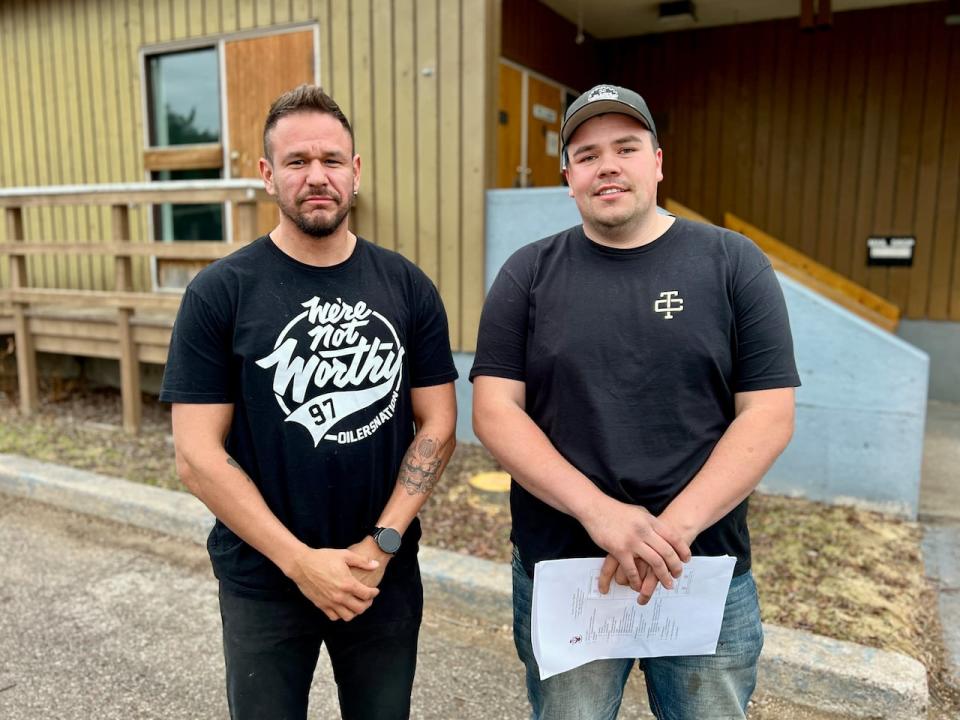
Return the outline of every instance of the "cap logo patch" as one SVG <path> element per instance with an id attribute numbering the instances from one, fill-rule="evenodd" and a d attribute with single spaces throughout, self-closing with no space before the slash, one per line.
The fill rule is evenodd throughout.
<path id="1" fill-rule="evenodd" d="M 587 102 L 591 102 L 599 100 L 619 100 L 619 92 L 612 86 L 601 85 L 593 89 L 588 96 Z"/>

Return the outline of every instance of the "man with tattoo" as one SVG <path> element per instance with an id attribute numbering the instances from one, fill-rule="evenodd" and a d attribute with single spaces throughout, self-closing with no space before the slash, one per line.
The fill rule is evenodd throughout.
<path id="1" fill-rule="evenodd" d="M 453 453 L 455 421 L 454 368 L 443 306 L 435 286 L 413 263 L 350 232 L 347 218 L 360 188 L 361 166 L 350 124 L 334 101 L 316 86 L 302 86 L 277 98 L 266 119 L 260 168 L 266 189 L 279 204 L 278 225 L 268 234 L 203 270 L 187 287 L 173 333 L 160 399 L 171 403 L 178 473 L 187 487 L 218 517 L 207 544 L 219 587 L 228 702 L 233 719 L 306 718 L 309 691 L 321 644 L 329 651 L 344 719 L 408 718 L 423 595 L 416 555 L 421 531 L 416 516 Z"/>

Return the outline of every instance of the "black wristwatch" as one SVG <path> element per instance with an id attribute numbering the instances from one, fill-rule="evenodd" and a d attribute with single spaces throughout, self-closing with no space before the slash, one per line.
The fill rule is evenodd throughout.
<path id="1" fill-rule="evenodd" d="M 397 530 L 387 527 L 373 527 L 372 536 L 380 549 L 384 552 L 390 555 L 394 555 L 399 549 L 401 545 L 401 535 Z"/>

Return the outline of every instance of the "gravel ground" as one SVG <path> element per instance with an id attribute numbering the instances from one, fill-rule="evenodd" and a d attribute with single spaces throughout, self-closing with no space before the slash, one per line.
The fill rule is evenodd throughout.
<path id="1" fill-rule="evenodd" d="M 946 708 L 944 717 L 960 717 L 960 696 L 947 682 L 934 592 L 924 576 L 918 525 L 869 512 L 756 493 L 751 500 L 750 524 L 754 555 L 754 571 L 760 591 L 765 621 L 910 655 L 927 666 L 934 705 Z M 120 428 L 120 395 L 112 389 L 92 389 L 74 381 L 52 382 L 42 389 L 41 411 L 30 419 L 19 416 L 12 394 L 0 392 L 0 452 L 13 453 L 182 491 L 174 471 L 172 439 L 169 433 L 169 409 L 144 394 L 143 431 L 137 438 L 125 435 Z M 466 482 L 477 472 L 500 469 L 483 447 L 461 443 L 421 516 L 426 544 L 497 561 L 508 561 L 510 520 L 507 494 L 478 491 Z"/>

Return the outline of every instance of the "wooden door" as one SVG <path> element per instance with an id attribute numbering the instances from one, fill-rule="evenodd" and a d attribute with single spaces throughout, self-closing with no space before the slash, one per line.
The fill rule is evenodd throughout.
<path id="1" fill-rule="evenodd" d="M 230 178 L 259 178 L 258 162 L 262 154 L 262 134 L 265 118 L 272 103 L 280 94 L 301 84 L 316 82 L 314 36 L 313 30 L 300 31 L 225 42 L 226 90 Z M 259 203 L 257 210 L 257 225 L 255 236 L 267 233 L 277 225 L 277 209 L 275 203 Z M 237 213 L 233 212 L 234 242 L 247 243 L 255 238 L 240 236 Z"/>
<path id="2" fill-rule="evenodd" d="M 527 185 L 539 187 L 561 185 L 559 132 L 562 119 L 562 104 L 563 92 L 561 87 L 528 75 L 527 108 L 527 160 L 526 164 L 529 169 Z"/>
<path id="3" fill-rule="evenodd" d="M 497 143 L 497 166 L 496 187 L 501 188 L 521 187 L 523 175 L 523 163 L 521 142 L 522 122 L 522 71 L 501 62 L 499 69 L 499 85 Z"/>

